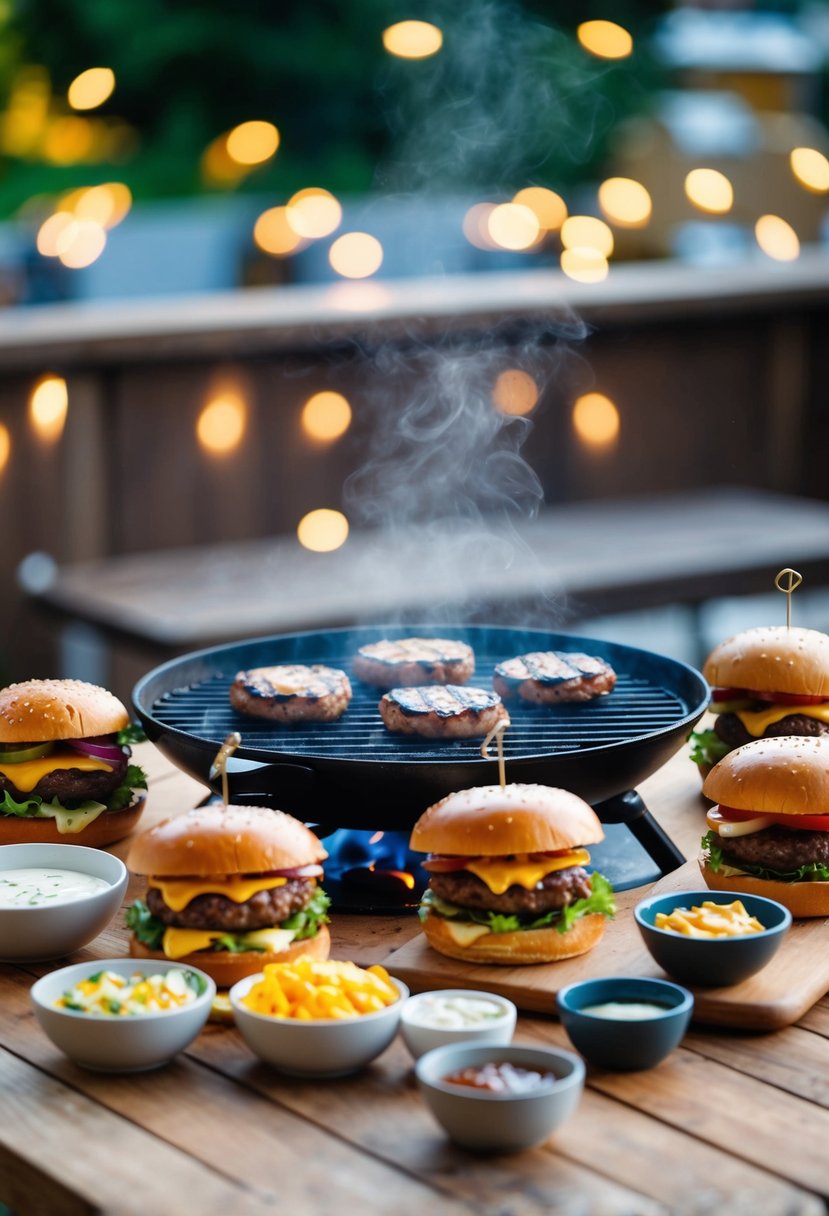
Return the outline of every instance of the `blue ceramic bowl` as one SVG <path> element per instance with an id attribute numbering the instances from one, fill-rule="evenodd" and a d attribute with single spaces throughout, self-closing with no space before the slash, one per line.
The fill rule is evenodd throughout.
<path id="1" fill-rule="evenodd" d="M 762 969 L 771 959 L 779 947 L 792 922 L 792 916 L 788 909 L 778 902 L 755 895 L 705 889 L 675 892 L 642 900 L 634 909 L 635 920 L 649 952 L 663 970 L 682 983 L 703 987 L 723 987 L 736 985 Z M 654 926 L 657 913 L 669 913 L 679 907 L 689 908 L 706 900 L 724 904 L 732 903 L 739 898 L 750 915 L 755 916 L 765 927 L 764 931 L 735 937 L 708 939 L 693 938 Z"/>
<path id="2" fill-rule="evenodd" d="M 685 989 L 668 981 L 658 979 L 620 976 L 600 978 L 574 983 L 559 991 L 556 997 L 558 1014 L 573 1044 L 589 1062 L 603 1069 L 631 1071 L 652 1068 L 664 1059 L 680 1042 L 688 1027 L 693 1012 L 693 996 Z M 586 1012 L 586 1008 L 607 1003 L 650 1004 L 663 1007 L 663 1013 L 648 1018 L 619 1019 Z"/>

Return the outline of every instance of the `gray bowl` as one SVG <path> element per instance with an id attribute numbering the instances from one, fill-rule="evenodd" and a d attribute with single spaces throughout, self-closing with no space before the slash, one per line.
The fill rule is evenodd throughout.
<path id="1" fill-rule="evenodd" d="M 769 962 L 780 946 L 792 922 L 792 916 L 788 909 L 776 901 L 751 894 L 738 895 L 733 892 L 710 890 L 706 888 L 651 897 L 640 902 L 634 909 L 635 920 L 648 950 L 656 962 L 670 975 L 683 983 L 701 987 L 723 987 L 736 985 L 758 972 Z M 658 912 L 669 913 L 676 908 L 701 904 L 705 900 L 726 904 L 732 903 L 739 898 L 751 916 L 755 916 L 765 927 L 764 931 L 735 937 L 708 939 L 691 938 L 678 933 L 656 927 L 654 922 Z"/>
<path id="2" fill-rule="evenodd" d="M 593 1064 L 604 1069 L 623 1071 L 643 1070 L 656 1066 L 678 1045 L 687 1030 L 693 1012 L 693 995 L 685 989 L 668 981 L 641 977 L 607 977 L 573 983 L 556 994 L 556 1004 L 561 1021 L 575 1047 Z M 613 1019 L 584 1011 L 585 1007 L 603 1004 L 608 1002 L 660 1004 L 665 1010 L 657 1016 L 630 1020 Z"/>
<path id="3" fill-rule="evenodd" d="M 103 879 L 109 884 L 107 888 L 76 900 L 32 907 L 0 908 L 0 961 L 24 961 L 47 960 L 63 957 L 90 943 L 109 923 L 120 907 L 128 882 L 128 872 L 120 859 L 102 850 L 73 844 L 30 843 L 0 846 L 0 869 L 55 867 L 81 872 Z"/>
<path id="4" fill-rule="evenodd" d="M 68 966 L 43 977 L 32 986 L 31 997 L 37 1019 L 43 1030 L 57 1047 L 82 1067 L 96 1071 L 133 1072 L 149 1070 L 167 1063 L 196 1037 L 207 1020 L 216 991 L 214 981 L 196 968 L 173 962 L 144 959 L 116 959 L 94 961 Z M 54 1002 L 76 983 L 101 970 L 111 970 L 123 975 L 139 972 L 146 975 L 173 970 L 192 971 L 203 981 L 203 990 L 194 1001 L 179 1008 L 131 1017 L 113 1018 L 55 1007 Z"/>
<path id="5" fill-rule="evenodd" d="M 432 1113 L 454 1142 L 466 1148 L 482 1152 L 510 1152 L 523 1150 L 543 1143 L 576 1109 L 584 1085 L 585 1067 L 577 1055 L 565 1050 L 516 1044 L 475 1046 L 462 1044 L 437 1048 L 420 1057 L 415 1066 L 421 1092 Z M 508 1061 L 516 1065 L 554 1073 L 557 1080 L 527 1093 L 512 1094 L 494 1093 L 446 1083 L 442 1078 L 460 1068 L 494 1062 Z"/>

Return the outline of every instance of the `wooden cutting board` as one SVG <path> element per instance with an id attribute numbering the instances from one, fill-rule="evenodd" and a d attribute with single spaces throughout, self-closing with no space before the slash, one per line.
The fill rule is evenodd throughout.
<path id="1" fill-rule="evenodd" d="M 455 987 L 492 991 L 513 1000 L 520 1010 L 554 1014 L 556 991 L 574 981 L 617 975 L 664 977 L 664 973 L 647 952 L 632 915 L 633 906 L 647 895 L 679 890 L 699 890 L 703 885 L 697 863 L 690 861 L 651 888 L 621 893 L 617 898 L 619 910 L 600 943 L 587 955 L 554 963 L 513 967 L 465 963 L 437 954 L 420 934 L 383 960 L 387 969 L 415 991 Z M 829 918 L 795 921 L 774 959 L 753 978 L 731 988 L 693 988 L 695 999 L 694 1021 L 735 1028 L 769 1031 L 794 1023 L 829 990 Z"/>

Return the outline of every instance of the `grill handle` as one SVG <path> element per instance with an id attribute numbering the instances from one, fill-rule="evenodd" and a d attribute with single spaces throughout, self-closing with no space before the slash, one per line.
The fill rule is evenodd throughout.
<path id="1" fill-rule="evenodd" d="M 628 790 L 595 805 L 594 810 L 603 823 L 625 823 L 641 846 L 645 849 L 664 875 L 675 870 L 685 862 L 685 857 L 651 814 L 638 792 L 634 790 Z"/>
<path id="2" fill-rule="evenodd" d="M 291 802 L 310 795 L 316 778 L 314 770 L 302 765 L 295 764 L 262 762 L 231 757 L 227 764 L 228 789 L 231 801 L 241 798 L 248 802 L 259 796 L 267 806 L 276 798 Z M 209 785 L 213 791 L 221 796 L 221 777 Z"/>

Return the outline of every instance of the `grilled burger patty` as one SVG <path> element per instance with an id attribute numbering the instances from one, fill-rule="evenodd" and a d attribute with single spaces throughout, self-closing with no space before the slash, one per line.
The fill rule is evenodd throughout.
<path id="1" fill-rule="evenodd" d="M 814 737 L 829 735 L 829 724 L 803 714 L 793 713 L 767 727 L 762 737 L 767 738 L 781 736 L 807 736 Z M 718 737 L 732 748 L 743 746 L 755 738 L 746 728 L 740 718 L 734 712 L 717 715 L 714 725 L 714 729 Z"/>
<path id="2" fill-rule="evenodd" d="M 801 866 L 814 862 L 829 865 L 829 832 L 781 828 L 775 826 L 745 836 L 730 838 L 718 837 L 724 860 L 736 866 L 747 865 L 766 868 L 784 873 L 796 870 Z"/>
<path id="3" fill-rule="evenodd" d="M 252 716 L 282 722 L 305 721 L 333 721 L 342 716 L 349 704 L 352 692 L 347 675 L 342 670 L 321 665 L 286 664 L 252 669 L 238 673 L 229 691 L 230 704 L 239 712 Z"/>
<path id="4" fill-rule="evenodd" d="M 612 668 L 602 659 L 579 652 L 548 651 L 524 654 L 497 664 L 493 678 L 493 688 L 504 698 L 516 696 L 527 701 L 541 704 L 586 701 L 612 691 L 616 682 L 616 675 Z"/>
<path id="5" fill-rule="evenodd" d="M 412 637 L 394 640 L 383 640 L 360 647 L 353 663 L 354 674 L 363 682 L 385 689 L 396 687 L 432 684 L 465 684 L 474 673 L 475 663 L 473 649 L 465 643 L 448 639 Z"/>
<path id="6" fill-rule="evenodd" d="M 436 895 L 450 903 L 470 908 L 513 915 L 539 915 L 566 907 L 577 899 L 589 897 L 592 889 L 590 877 L 582 867 L 572 867 L 547 874 L 532 891 L 518 885 L 511 885 L 502 895 L 495 895 L 478 876 L 466 870 L 431 874 L 430 885 Z"/>
<path id="7" fill-rule="evenodd" d="M 480 689 L 453 685 L 429 685 L 431 686 L 393 688 L 381 698 L 378 709 L 386 726 L 393 733 L 416 734 L 432 738 L 471 738 L 484 736 L 503 718 L 508 718 L 499 696 L 495 693 Z"/>
<path id="8" fill-rule="evenodd" d="M 159 888 L 150 887 L 147 896 L 147 904 L 151 914 L 168 926 L 198 929 L 217 929 L 235 933 L 273 927 L 306 906 L 314 894 L 316 883 L 313 879 L 291 879 L 285 885 L 256 893 L 250 900 L 239 903 L 218 894 L 206 894 L 197 896 L 178 912 L 172 910 L 165 902 Z"/>
<path id="9" fill-rule="evenodd" d="M 57 769 L 45 775 L 30 792 L 20 791 L 4 774 L 0 774 L 0 793 L 7 790 L 16 801 L 25 802 L 27 798 L 36 794 L 46 801 L 58 800 L 65 805 L 69 802 L 97 801 L 105 803 L 122 782 L 127 766 L 126 758 L 112 772 L 103 770 L 90 772 L 72 769 Z"/>

